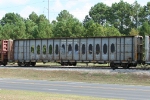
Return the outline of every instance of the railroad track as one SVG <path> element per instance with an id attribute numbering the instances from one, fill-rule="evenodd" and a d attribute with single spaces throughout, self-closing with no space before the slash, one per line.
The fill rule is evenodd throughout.
<path id="1" fill-rule="evenodd" d="M 111 69 L 111 67 L 109 66 L 67 66 L 53 65 L 54 66 L 46 65 L 39 65 L 32 67 L 34 66 L 21 66 L 13 65 L 9 65 L 5 67 L 9 67 L 12 68 L 10 67 L 21 68 L 51 68 L 64 69 Z M 150 70 L 150 67 L 131 67 L 127 70 Z M 114 70 L 121 69 L 125 69 L 121 67 L 119 67 L 116 69 Z M 6 66 L 2 66 L 0 67 L 4 67 Z"/>

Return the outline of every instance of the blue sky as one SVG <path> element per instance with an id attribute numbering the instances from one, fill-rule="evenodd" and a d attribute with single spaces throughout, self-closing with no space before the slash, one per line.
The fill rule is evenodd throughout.
<path id="1" fill-rule="evenodd" d="M 98 3 L 99 2 L 103 2 L 103 3 L 108 5 L 109 6 L 113 3 L 121 1 L 119 0 L 49 0 L 49 17 L 50 21 L 54 20 L 61 11 L 65 9 L 69 11 L 72 15 L 81 21 L 85 18 L 85 15 L 87 15 L 91 7 Z M 0 0 L 0 19 L 7 13 L 12 12 L 20 14 L 22 17 L 27 18 L 32 11 L 36 12 L 38 15 L 43 14 L 48 18 L 48 0 Z M 149 3 L 149 0 L 137 0 L 139 4 L 143 5 L 142 6 L 147 4 L 148 1 Z M 136 0 L 123 0 L 131 4 Z"/>

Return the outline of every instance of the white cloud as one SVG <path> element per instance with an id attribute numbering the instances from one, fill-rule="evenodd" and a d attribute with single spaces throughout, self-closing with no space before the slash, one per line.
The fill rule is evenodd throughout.
<path id="1" fill-rule="evenodd" d="M 39 10 L 41 9 L 29 6 L 26 6 L 20 13 L 20 15 L 24 18 L 28 18 L 29 16 L 33 11 L 37 14 L 41 11 Z"/>
<path id="2" fill-rule="evenodd" d="M 10 0 L 10 4 L 11 2 L 18 5 L 21 4 L 25 4 L 29 2 L 31 0 Z"/>
<path id="3" fill-rule="evenodd" d="M 90 8 L 96 4 L 101 2 L 111 7 L 112 3 L 118 2 L 117 3 L 121 1 L 119 0 L 49 0 L 51 1 L 50 4 L 49 14 L 50 20 L 55 19 L 62 10 L 66 10 L 75 17 L 81 21 L 83 21 L 86 15 L 90 14 L 89 13 Z M 46 9 L 48 8 L 47 5 L 47 0 L 0 0 L 0 18 L 4 16 L 6 14 L 4 13 L 13 12 L 20 14 L 22 17 L 27 18 L 31 12 L 35 11 L 38 15 L 43 13 L 47 16 L 48 16 L 47 11 Z M 148 0 L 138 0 L 137 2 L 141 5 L 145 5 L 144 3 L 146 2 L 147 4 Z M 124 0 L 122 1 L 127 2 L 131 4 L 136 1 L 134 0 Z M 41 2 L 43 1 L 45 2 L 41 4 L 39 3 L 33 4 L 33 2 Z"/>
<path id="4" fill-rule="evenodd" d="M 56 0 L 53 5 L 50 9 L 51 9 L 50 12 L 50 13 L 53 12 L 55 12 L 51 14 L 55 15 L 54 14 L 57 16 L 56 13 L 58 14 L 59 13 L 63 10 L 65 10 L 69 11 L 70 14 L 74 15 L 74 17 L 75 17 L 81 21 L 85 18 L 85 16 L 86 14 L 87 16 L 90 9 L 92 5 L 93 7 L 93 4 L 89 2 L 92 0 L 69 0 L 71 1 L 68 0 L 67 2 L 63 2 L 60 0 Z"/>
<path id="5" fill-rule="evenodd" d="M 68 1 L 65 5 L 65 8 L 68 9 L 72 8 L 76 6 L 76 7 L 82 2 L 78 0 L 73 1 L 75 0 L 70 0 L 72 1 Z"/>
<path id="6" fill-rule="evenodd" d="M 63 6 L 61 2 L 59 1 L 61 0 L 56 0 L 54 4 L 50 9 L 51 10 L 55 12 L 59 12 L 59 11 L 63 10 Z"/>
<path id="7" fill-rule="evenodd" d="M 4 4 L 6 0 L 0 0 L 0 5 Z"/>
<path id="8" fill-rule="evenodd" d="M 0 0 L 0 5 L 8 5 L 9 3 L 9 7 L 10 6 L 14 4 L 17 5 L 24 4 L 28 3 L 30 0 Z"/>
<path id="9" fill-rule="evenodd" d="M 70 13 L 74 15 L 74 17 L 75 17 L 81 21 L 83 21 L 85 17 L 85 16 L 89 14 L 89 11 L 92 5 L 88 3 L 84 4 L 85 5 L 81 8 L 78 8 L 70 12 Z"/>

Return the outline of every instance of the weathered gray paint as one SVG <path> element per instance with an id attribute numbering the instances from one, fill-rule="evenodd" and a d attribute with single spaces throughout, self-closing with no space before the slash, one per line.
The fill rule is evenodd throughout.
<path id="1" fill-rule="evenodd" d="M 137 42 L 138 36 L 130 36 L 126 37 L 99 37 L 79 38 L 63 38 L 55 39 L 57 38 L 49 39 L 35 39 L 19 40 L 15 40 L 14 43 L 14 58 L 15 60 L 24 61 L 22 60 L 29 61 L 44 61 L 42 62 L 54 61 L 58 62 L 62 61 L 67 62 L 65 61 L 87 62 L 91 61 L 92 62 L 108 62 L 112 61 L 117 62 L 127 62 L 129 59 L 133 61 L 136 61 L 137 46 Z M 98 54 L 96 54 L 96 44 L 99 44 L 100 46 L 100 53 Z M 85 54 L 82 54 L 82 44 L 85 44 L 85 50 L 86 50 Z M 104 54 L 103 49 L 105 43 L 107 46 L 107 50 L 106 54 Z M 115 50 L 112 54 L 111 50 L 111 46 L 113 43 L 115 47 Z M 92 44 L 92 54 L 89 54 L 89 45 Z M 40 45 L 40 54 L 37 54 L 37 46 Z M 49 54 L 49 46 L 52 45 L 52 54 Z M 46 54 L 43 54 L 43 48 L 44 44 L 46 47 Z M 71 44 L 72 48 L 72 51 L 69 52 L 68 49 L 69 44 Z M 78 44 L 78 52 L 75 51 L 75 45 Z M 56 47 L 57 44 L 58 46 L 58 54 L 55 53 Z M 31 52 L 31 47 L 33 46 L 34 48 L 34 53 Z M 62 47 L 63 43 L 65 47 L 65 49 L 64 51 Z"/>
<path id="2" fill-rule="evenodd" d="M 150 40 L 149 36 L 145 36 L 145 63 L 150 63 L 150 41 L 148 40 Z"/>

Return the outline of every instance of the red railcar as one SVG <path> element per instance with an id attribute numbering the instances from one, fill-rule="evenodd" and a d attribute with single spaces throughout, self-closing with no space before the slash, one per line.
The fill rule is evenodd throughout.
<path id="1" fill-rule="evenodd" d="M 13 60 L 13 40 L 0 40 L 0 65 L 5 65 L 3 66 L 7 65 L 7 62 Z"/>

